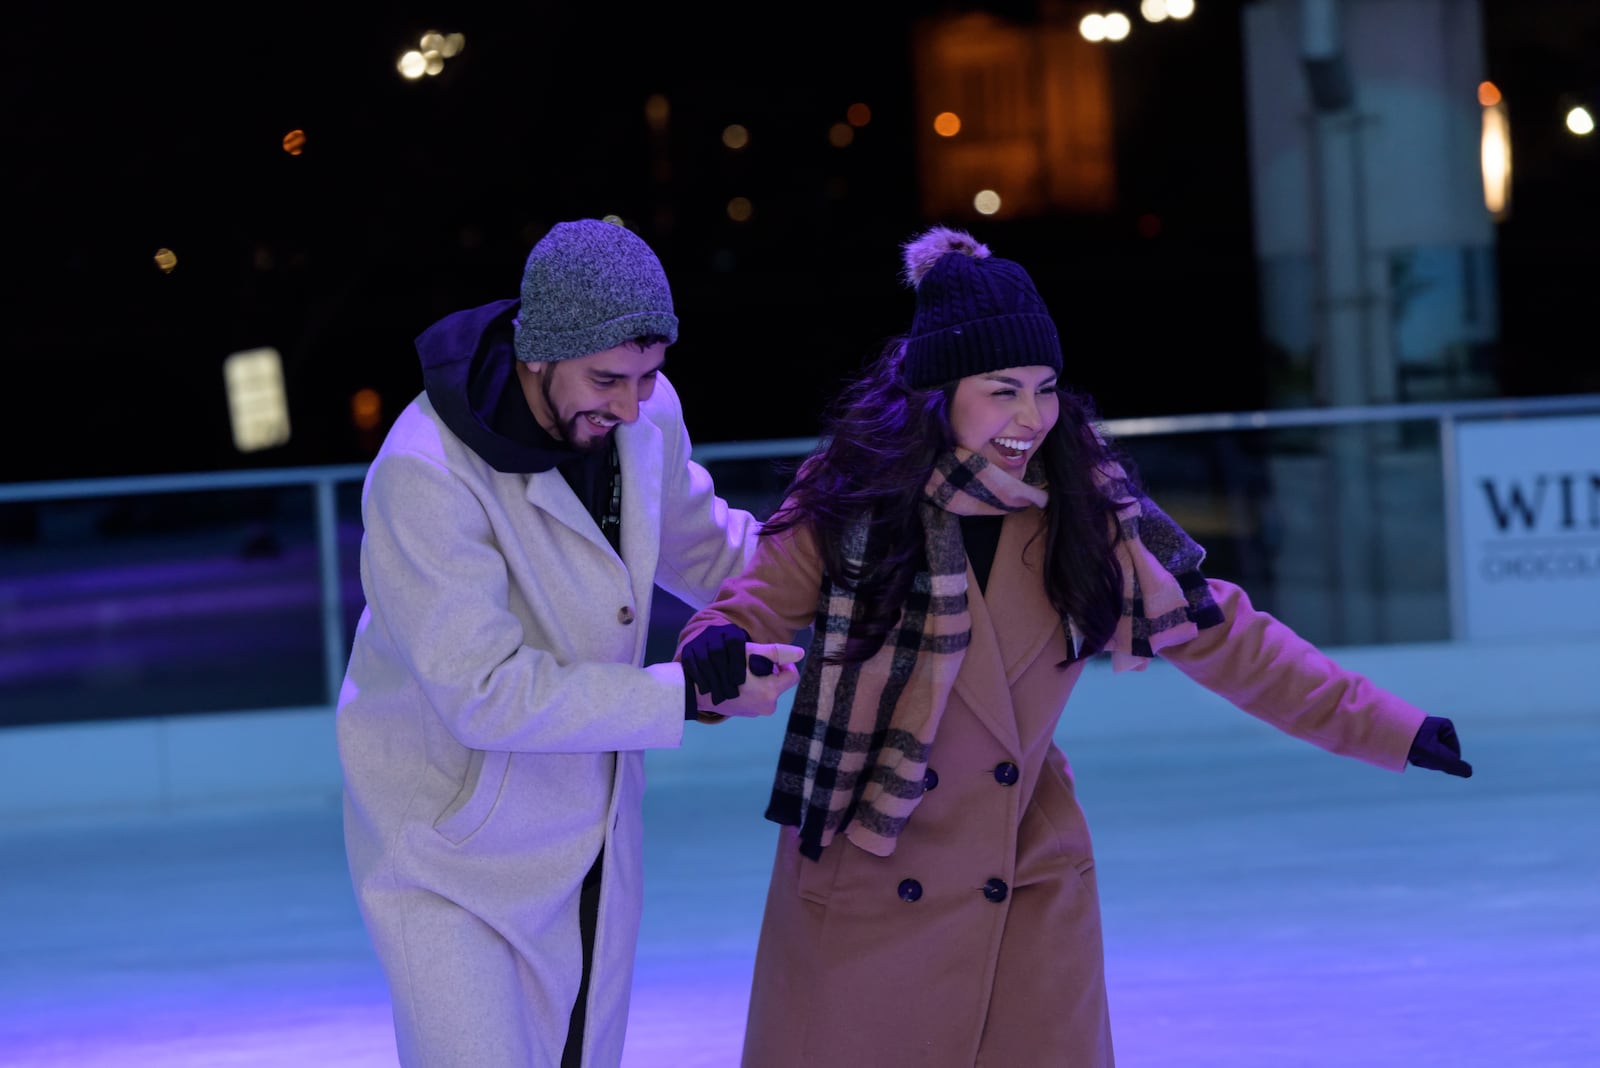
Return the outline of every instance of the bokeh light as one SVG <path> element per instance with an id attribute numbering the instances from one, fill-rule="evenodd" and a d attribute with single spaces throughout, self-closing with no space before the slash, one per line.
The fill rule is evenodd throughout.
<path id="1" fill-rule="evenodd" d="M 445 60 L 459 54 L 464 47 L 464 35 L 459 33 L 445 34 L 437 30 L 429 29 L 420 36 L 417 48 L 403 53 L 397 62 L 397 68 L 402 76 L 410 80 L 416 80 L 426 76 L 436 76 L 444 70 Z"/>
<path id="2" fill-rule="evenodd" d="M 381 396 L 376 390 L 364 387 L 351 396 L 351 416 L 352 422 L 359 430 L 368 431 L 376 429 L 381 419 L 382 407 Z"/>
<path id="3" fill-rule="evenodd" d="M 732 198 L 727 204 L 726 211 L 728 216 L 732 221 L 742 223 L 748 221 L 753 213 L 753 205 L 748 198 L 740 196 Z"/>
<path id="4" fill-rule="evenodd" d="M 1001 199 L 997 192 L 987 189 L 979 192 L 974 196 L 973 205 L 975 210 L 984 215 L 993 215 L 999 211 L 1001 204 Z"/>
<path id="5" fill-rule="evenodd" d="M 1126 38 L 1131 30 L 1131 22 L 1125 13 L 1116 10 L 1105 13 L 1092 13 L 1084 16 L 1079 22 L 1079 34 L 1091 42 L 1112 41 L 1120 41 Z M 1161 4 L 1162 17 L 1176 17 L 1171 0 Z"/>
<path id="6" fill-rule="evenodd" d="M 853 142 L 855 134 L 852 126 L 845 122 L 833 123 L 828 132 L 828 139 L 831 145 L 840 148 L 848 146 Z"/>
<path id="7" fill-rule="evenodd" d="M 1565 123 L 1568 130 L 1574 134 L 1581 136 L 1586 136 L 1594 132 L 1595 122 L 1593 115 L 1588 109 L 1581 106 L 1570 108 L 1566 116 Z"/>
<path id="8" fill-rule="evenodd" d="M 656 93 L 646 98 L 644 110 L 647 123 L 653 130 L 660 131 L 665 129 L 670 115 L 670 104 L 668 99 L 664 94 Z"/>
<path id="9" fill-rule="evenodd" d="M 298 156 L 302 154 L 306 143 L 306 136 L 303 130 L 295 129 L 288 132 L 282 139 L 282 146 L 285 152 L 293 156 Z"/>
<path id="10" fill-rule="evenodd" d="M 158 249 L 153 258 L 156 267 L 166 274 L 170 274 L 175 268 L 177 264 L 177 258 L 174 252 L 168 248 L 163 247 Z"/>
<path id="11" fill-rule="evenodd" d="M 846 120 L 851 126 L 860 127 L 867 125 L 871 119 L 871 109 L 864 103 L 858 102 L 850 105 L 846 113 Z"/>
<path id="12" fill-rule="evenodd" d="M 419 38 L 419 48 L 425 54 L 431 52 L 439 54 L 443 58 L 451 58 L 458 54 L 464 46 L 464 35 L 457 33 L 444 34 L 436 30 L 427 30 Z"/>
<path id="13" fill-rule="evenodd" d="M 944 137 L 953 137 L 961 130 L 961 120 L 955 113 L 946 111 L 937 115 L 933 122 L 933 127 L 936 133 Z"/>
<path id="14" fill-rule="evenodd" d="M 749 141 L 749 132 L 745 126 L 738 124 L 729 124 L 722 132 L 721 138 L 724 145 L 733 150 L 739 150 L 745 147 Z"/>
<path id="15" fill-rule="evenodd" d="M 1486 209 L 1494 220 L 1504 220 L 1508 214 L 1511 191 L 1512 157 L 1507 108 L 1495 93 L 1496 103 L 1483 106 L 1480 145 L 1480 163 Z"/>

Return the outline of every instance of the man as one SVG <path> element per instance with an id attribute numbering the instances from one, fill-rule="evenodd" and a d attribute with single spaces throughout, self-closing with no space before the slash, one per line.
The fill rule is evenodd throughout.
<path id="1" fill-rule="evenodd" d="M 797 646 L 750 646 L 779 665 L 770 675 L 748 677 L 737 649 L 641 667 L 655 584 L 698 608 L 745 565 L 759 524 L 715 495 L 708 473 L 692 461 L 678 397 L 660 370 L 678 327 L 665 274 L 647 243 L 620 225 L 581 219 L 556 225 L 528 256 L 519 297 L 447 315 L 418 338 L 425 390 L 400 414 L 371 465 L 363 491 L 362 583 L 366 599 L 339 701 L 336 732 L 344 774 L 346 851 L 360 909 L 389 982 L 400 1061 L 418 1066 L 608 1066 L 620 1062 L 641 906 L 643 749 L 679 746 L 687 718 L 767 715 L 796 677 Z"/>

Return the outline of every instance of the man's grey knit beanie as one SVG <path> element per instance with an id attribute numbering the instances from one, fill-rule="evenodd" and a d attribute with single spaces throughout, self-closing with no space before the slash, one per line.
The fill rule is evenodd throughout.
<path id="1" fill-rule="evenodd" d="M 645 241 L 623 226 L 594 218 L 558 223 L 532 248 L 523 274 L 514 342 L 517 359 L 532 362 L 559 361 L 604 351 L 643 335 L 661 335 L 676 342 L 678 330 L 670 289 L 662 265 Z"/>

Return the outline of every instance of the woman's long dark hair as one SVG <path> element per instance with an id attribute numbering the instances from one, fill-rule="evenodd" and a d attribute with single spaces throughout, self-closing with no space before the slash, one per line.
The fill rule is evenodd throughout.
<path id="1" fill-rule="evenodd" d="M 924 567 L 924 538 L 919 505 L 938 458 L 956 444 L 948 415 L 956 383 L 925 390 L 907 388 L 902 379 L 903 337 L 891 340 L 864 373 L 847 383 L 826 416 L 820 446 L 800 466 L 779 509 L 764 523 L 764 534 L 808 525 L 813 531 L 828 576 L 855 594 L 856 612 L 842 661 L 864 660 L 877 651 L 898 617 L 915 575 Z M 1108 643 L 1122 611 L 1122 572 L 1114 552 L 1117 500 L 1097 487 L 1094 470 L 1122 457 L 1095 432 L 1096 413 L 1089 397 L 1060 388 L 1060 419 L 1041 445 L 1038 458 L 1050 492 L 1046 513 L 1044 582 L 1049 603 L 1076 623 L 1084 638 L 1082 657 L 1098 651 Z M 845 536 L 864 515 L 868 523 L 866 562 L 854 568 L 845 555 Z"/>

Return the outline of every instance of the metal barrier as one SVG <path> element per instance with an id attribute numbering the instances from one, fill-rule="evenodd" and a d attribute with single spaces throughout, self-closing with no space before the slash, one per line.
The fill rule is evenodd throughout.
<path id="1" fill-rule="evenodd" d="M 240 499 L 262 502 L 258 494 L 308 494 L 309 506 L 289 504 L 310 532 L 300 537 L 314 547 L 320 683 L 310 687 L 310 702 L 335 702 L 349 651 L 349 625 L 360 607 L 352 564 L 361 520 L 354 502 L 367 465 L 341 465 L 0 484 L 0 724 L 49 722 L 55 686 L 73 687 L 84 675 L 47 638 L 54 626 L 65 645 L 87 626 L 101 635 L 139 635 L 139 613 L 106 606 L 107 589 L 131 587 L 130 569 L 191 560 L 261 533 L 278 521 L 241 518 L 229 512 Z M 1348 494 L 1374 494 L 1372 456 L 1414 452 L 1395 479 L 1404 492 L 1440 492 L 1440 516 L 1412 515 L 1400 537 L 1431 538 L 1425 524 L 1442 517 L 1446 565 L 1441 590 L 1419 578 L 1407 609 L 1392 614 L 1403 625 L 1382 625 L 1383 540 L 1398 537 L 1389 527 L 1371 531 L 1373 539 L 1333 539 L 1318 548 L 1339 580 L 1305 580 L 1302 603 L 1328 604 L 1334 632 L 1311 635 L 1317 641 L 1362 640 L 1361 620 L 1379 619 L 1378 640 L 1461 636 L 1461 582 L 1454 488 L 1453 426 L 1466 419 L 1514 419 L 1600 412 L 1600 394 L 1284 411 L 1239 412 L 1105 420 L 1104 430 L 1138 458 L 1156 499 L 1206 500 L 1189 508 L 1200 527 L 1211 522 L 1222 546 L 1263 536 L 1236 516 L 1260 507 L 1315 529 L 1339 518 L 1354 522 Z M 723 496 L 758 513 L 773 504 L 785 481 L 773 460 L 798 460 L 814 448 L 815 438 L 700 444 L 693 455 L 713 472 Z M 173 496 L 219 502 L 196 523 L 147 521 L 141 547 L 108 549 L 104 531 L 139 526 L 119 516 Z M 128 700 L 147 674 L 134 651 L 106 676 L 68 719 L 148 714 L 95 705 L 102 700 Z M 1294 471 L 1246 492 L 1234 485 L 1241 464 L 1286 465 Z M 165 626 L 182 614 L 153 607 L 164 596 L 157 576 L 140 611 Z M 1259 552 L 1247 547 L 1219 554 L 1219 566 L 1246 575 Z M 223 680 L 194 698 L 197 707 L 168 707 L 165 711 L 217 711 Z M 303 637 L 286 595 L 274 602 L 278 629 Z M 199 599 L 221 571 L 185 576 Z M 71 505 L 94 508 L 90 515 L 42 517 L 46 509 Z M 1302 435 L 1284 442 L 1239 446 L 1249 435 Z M 1339 445 L 1339 434 L 1353 431 L 1371 436 L 1353 450 Z M 1408 424 L 1432 427 L 1419 443 L 1405 444 Z M 276 707 L 293 699 L 263 705 L 246 694 L 226 707 Z M 90 560 L 113 560 L 116 567 L 85 578 Z M 1306 469 L 1327 477 L 1324 488 L 1306 491 Z M 1199 479 L 1183 468 L 1211 448 Z M 263 512 L 282 516 L 284 496 L 261 504 Z M 267 576 L 253 582 L 289 588 L 295 579 Z M 1435 624 L 1435 601 L 1448 601 L 1445 626 Z M 1354 478 L 1338 475 L 1349 456 L 1355 456 Z M 62 657 L 53 674 L 36 666 L 54 656 Z M 173 655 L 205 660 L 205 652 L 184 653 L 174 640 Z M 278 671 L 269 649 L 262 679 Z M 1371 590 L 1348 578 L 1359 571 L 1371 580 Z M 69 586 L 78 609 L 61 608 Z M 1298 505 L 1282 502 L 1289 491 L 1302 492 Z M 201 634 L 211 627 L 201 618 L 189 630 Z M 270 545 L 261 555 L 283 554 L 282 545 Z M 245 622 L 245 641 L 260 631 Z M 1426 438 L 1438 443 L 1436 461 Z"/>

